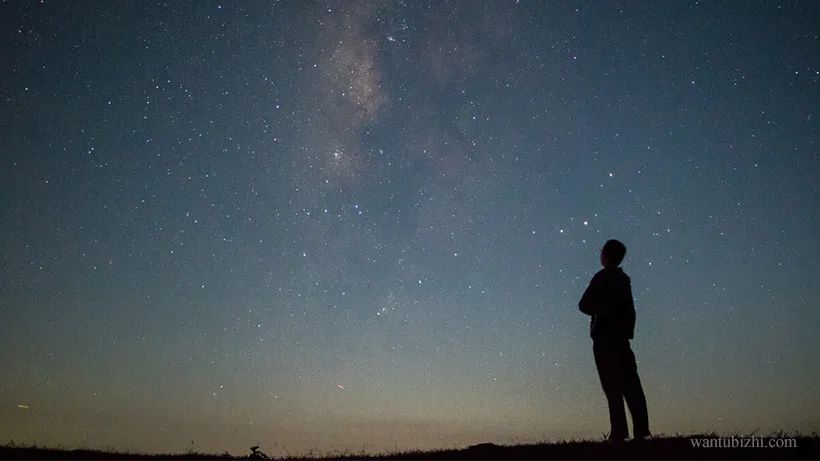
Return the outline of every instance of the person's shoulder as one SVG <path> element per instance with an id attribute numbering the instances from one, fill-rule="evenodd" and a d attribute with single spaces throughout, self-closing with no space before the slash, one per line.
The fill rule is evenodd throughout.
<path id="1" fill-rule="evenodd" d="M 618 267 L 601 269 L 596 275 L 597 276 L 608 278 L 614 280 L 629 280 L 630 278 L 623 270 L 619 265 Z"/>

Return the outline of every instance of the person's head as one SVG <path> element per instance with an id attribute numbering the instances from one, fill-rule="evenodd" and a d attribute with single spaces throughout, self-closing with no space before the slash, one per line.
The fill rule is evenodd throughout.
<path id="1" fill-rule="evenodd" d="M 602 266 L 609 268 L 613 268 L 620 265 L 626 253 L 626 246 L 621 242 L 614 239 L 609 239 L 604 245 L 601 251 L 600 258 Z"/>

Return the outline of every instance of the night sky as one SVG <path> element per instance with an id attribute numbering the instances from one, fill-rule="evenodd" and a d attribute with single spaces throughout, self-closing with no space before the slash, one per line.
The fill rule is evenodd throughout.
<path id="1" fill-rule="evenodd" d="M 816 2 L 374 2 L 101 2 L 3 1 L 0 5 L 0 218 L 0 441 L 150 451 L 245 451 L 256 442 L 270 455 L 335 450 L 388 450 L 599 437 L 609 429 L 606 402 L 594 367 L 588 321 L 576 304 L 599 265 L 598 253 L 605 240 L 617 237 L 629 248 L 622 266 L 631 277 L 638 319 L 633 347 L 645 389 L 652 433 L 820 431 L 820 258 L 820 159 L 817 136 L 820 131 L 820 3 Z"/>

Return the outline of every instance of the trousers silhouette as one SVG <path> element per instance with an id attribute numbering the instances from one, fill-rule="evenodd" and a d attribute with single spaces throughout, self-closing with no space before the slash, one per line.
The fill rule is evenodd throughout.
<path id="1" fill-rule="evenodd" d="M 638 374 L 634 354 L 630 347 L 629 340 L 625 338 L 601 338 L 593 340 L 593 350 L 596 366 L 602 386 L 608 402 L 611 429 L 609 438 L 614 439 L 621 439 L 628 438 L 628 431 L 624 403 L 625 399 L 632 417 L 633 425 L 633 434 L 635 438 L 641 438 L 649 436 L 647 407 L 645 397 Z"/>

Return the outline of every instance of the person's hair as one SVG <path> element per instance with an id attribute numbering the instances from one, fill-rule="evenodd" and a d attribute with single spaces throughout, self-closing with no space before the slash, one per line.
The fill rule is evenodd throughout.
<path id="1" fill-rule="evenodd" d="M 625 245 L 621 242 L 614 239 L 610 239 L 604 244 L 603 249 L 604 254 L 608 257 L 611 262 L 616 266 L 620 265 L 623 260 L 626 253 L 626 249 Z"/>

